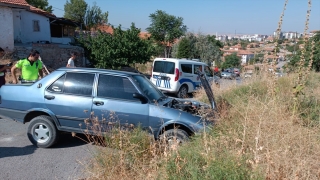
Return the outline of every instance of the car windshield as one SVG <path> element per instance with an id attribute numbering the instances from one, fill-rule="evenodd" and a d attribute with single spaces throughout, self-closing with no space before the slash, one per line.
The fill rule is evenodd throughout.
<path id="1" fill-rule="evenodd" d="M 211 70 L 208 66 L 205 66 L 205 70 L 206 76 L 211 77 L 213 77 L 213 74 Z"/>
<path id="2" fill-rule="evenodd" d="M 166 97 L 154 84 L 149 81 L 146 77 L 138 75 L 134 75 L 133 78 L 133 79 L 139 87 L 148 98 L 149 99 L 153 101 L 155 100 L 157 101 L 165 97 Z"/>

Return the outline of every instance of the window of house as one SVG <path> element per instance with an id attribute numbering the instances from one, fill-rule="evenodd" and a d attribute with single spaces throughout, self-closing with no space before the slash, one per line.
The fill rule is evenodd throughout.
<path id="1" fill-rule="evenodd" d="M 39 20 L 33 20 L 33 31 L 35 32 L 39 32 L 40 31 L 40 27 Z"/>
<path id="2" fill-rule="evenodd" d="M 192 73 L 192 64 L 181 64 L 181 66 L 182 72 L 187 73 Z"/>
<path id="3" fill-rule="evenodd" d="M 129 79 L 125 77 L 114 76 L 108 75 L 99 75 L 99 79 L 97 92 L 97 96 L 100 97 L 114 98 L 127 100 L 136 101 L 138 100 L 134 98 L 133 97 L 133 93 L 137 93 L 138 91 Z"/>

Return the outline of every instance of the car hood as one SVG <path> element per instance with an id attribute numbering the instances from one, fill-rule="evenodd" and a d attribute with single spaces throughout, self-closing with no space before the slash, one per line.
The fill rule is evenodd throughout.
<path id="1" fill-rule="evenodd" d="M 210 103 L 211 107 L 211 108 L 216 110 L 216 104 L 213 92 L 211 87 L 204 73 L 198 72 L 198 74 L 200 78 L 201 83 L 205 91 Z"/>
<path id="2" fill-rule="evenodd" d="M 181 110 L 192 113 L 193 114 L 197 114 L 200 109 L 211 109 L 216 110 L 216 104 L 215 100 L 214 95 L 209 82 L 204 74 L 200 74 L 200 77 L 201 83 L 204 89 L 209 100 L 210 104 L 203 103 L 192 99 L 185 99 L 168 97 L 164 100 L 160 102 L 159 103 L 159 104 L 164 106 Z"/>

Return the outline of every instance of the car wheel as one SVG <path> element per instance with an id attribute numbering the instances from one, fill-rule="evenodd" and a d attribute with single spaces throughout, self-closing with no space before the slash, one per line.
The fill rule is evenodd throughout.
<path id="1" fill-rule="evenodd" d="M 184 86 L 181 86 L 177 94 L 177 97 L 180 98 L 186 98 L 187 97 L 188 89 L 186 85 L 182 85 Z"/>
<path id="2" fill-rule="evenodd" d="M 181 129 L 170 129 L 166 131 L 160 136 L 160 140 L 162 140 L 166 142 L 168 144 L 169 148 L 174 148 L 172 147 L 178 146 L 189 140 L 189 136 L 187 132 Z"/>
<path id="3" fill-rule="evenodd" d="M 52 119 L 48 116 L 38 116 L 34 118 L 33 118 L 30 123 L 28 127 L 28 137 L 31 142 L 38 147 L 43 148 L 47 148 L 55 144 L 58 138 L 58 133 L 59 133 L 52 121 Z"/>

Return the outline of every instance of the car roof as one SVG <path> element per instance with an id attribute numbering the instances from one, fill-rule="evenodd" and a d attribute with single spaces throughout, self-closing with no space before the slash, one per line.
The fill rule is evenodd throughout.
<path id="1" fill-rule="evenodd" d="M 208 65 L 205 63 L 197 60 L 185 59 L 169 58 L 155 58 L 154 61 L 164 61 L 175 62 L 186 63 L 190 63 L 199 64 Z"/>
<path id="2" fill-rule="evenodd" d="M 81 72 L 98 73 L 110 73 L 120 75 L 130 75 L 128 76 L 135 75 L 140 75 L 142 74 L 132 72 L 116 70 L 107 69 L 93 68 L 76 67 L 74 68 L 62 67 L 58 69 L 55 71 L 60 71 L 77 72 Z"/>

